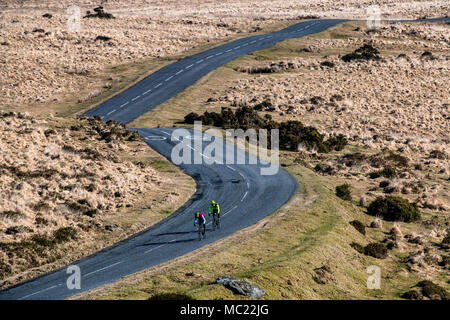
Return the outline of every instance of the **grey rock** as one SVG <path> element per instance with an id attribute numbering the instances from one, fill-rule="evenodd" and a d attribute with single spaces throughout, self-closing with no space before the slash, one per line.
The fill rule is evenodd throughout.
<path id="1" fill-rule="evenodd" d="M 244 295 L 255 299 L 259 299 L 265 295 L 265 291 L 256 285 L 252 284 L 249 280 L 245 279 L 236 279 L 228 275 L 223 277 L 219 277 L 216 281 L 217 284 L 223 284 L 227 288 L 234 292 L 234 293 Z"/>

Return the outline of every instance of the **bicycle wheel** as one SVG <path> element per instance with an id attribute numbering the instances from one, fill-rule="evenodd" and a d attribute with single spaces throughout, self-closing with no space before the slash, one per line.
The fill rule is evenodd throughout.
<path id="1" fill-rule="evenodd" d="M 198 240 L 200 241 L 202 238 L 201 225 L 199 222 L 198 231 Z"/>
<path id="2" fill-rule="evenodd" d="M 216 229 L 216 216 L 217 215 L 213 214 L 213 223 L 212 221 L 213 231 L 217 230 Z"/>

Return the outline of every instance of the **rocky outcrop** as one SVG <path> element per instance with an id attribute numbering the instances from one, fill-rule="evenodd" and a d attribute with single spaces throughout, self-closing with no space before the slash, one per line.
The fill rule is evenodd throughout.
<path id="1" fill-rule="evenodd" d="M 221 284 L 235 293 L 247 296 L 254 299 L 260 299 L 265 295 L 265 291 L 256 285 L 252 284 L 249 280 L 245 279 L 236 279 L 228 275 L 223 277 L 219 277 L 216 281 L 217 284 Z"/>

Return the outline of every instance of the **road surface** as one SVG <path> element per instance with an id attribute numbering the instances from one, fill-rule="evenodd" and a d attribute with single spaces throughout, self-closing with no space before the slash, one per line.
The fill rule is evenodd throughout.
<path id="1" fill-rule="evenodd" d="M 62 299 L 112 282 L 125 276 L 179 257 L 203 246 L 228 236 L 255 223 L 278 209 L 292 197 L 297 188 L 297 182 L 290 174 L 280 169 L 277 175 L 269 176 L 262 176 L 259 169 L 266 164 L 249 164 L 251 156 L 234 146 L 224 144 L 223 148 L 224 162 L 233 149 L 235 159 L 242 156 L 246 164 L 227 165 L 223 164 L 203 165 L 181 165 L 181 169 L 194 178 L 197 184 L 196 193 L 187 203 L 168 218 L 135 236 L 73 264 L 79 266 L 81 273 L 81 289 L 69 290 L 67 284 L 68 275 L 67 267 L 19 285 L 0 293 L 0 299 Z M 221 206 L 221 229 L 211 232 L 211 219 L 208 219 L 206 238 L 199 242 L 197 229 L 193 225 L 195 211 L 207 212 L 209 201 L 215 199 Z M 151 147 L 169 159 L 173 146 L 179 142 L 171 139 L 173 128 L 167 129 L 154 128 L 156 129 L 137 129 Z M 207 157 L 205 150 L 206 142 L 200 150 L 192 144 L 190 151 L 193 159 L 196 152 L 201 157 Z M 184 138 L 193 139 L 194 133 L 190 131 Z"/>

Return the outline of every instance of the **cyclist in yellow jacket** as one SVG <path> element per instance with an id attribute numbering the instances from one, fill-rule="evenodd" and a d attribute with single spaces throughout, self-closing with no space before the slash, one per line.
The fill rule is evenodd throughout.
<path id="1" fill-rule="evenodd" d="M 220 220 L 220 207 L 218 203 L 213 200 L 212 200 L 210 205 L 209 208 L 209 217 L 212 213 L 214 217 L 214 215 L 217 214 L 217 216 Z"/>

